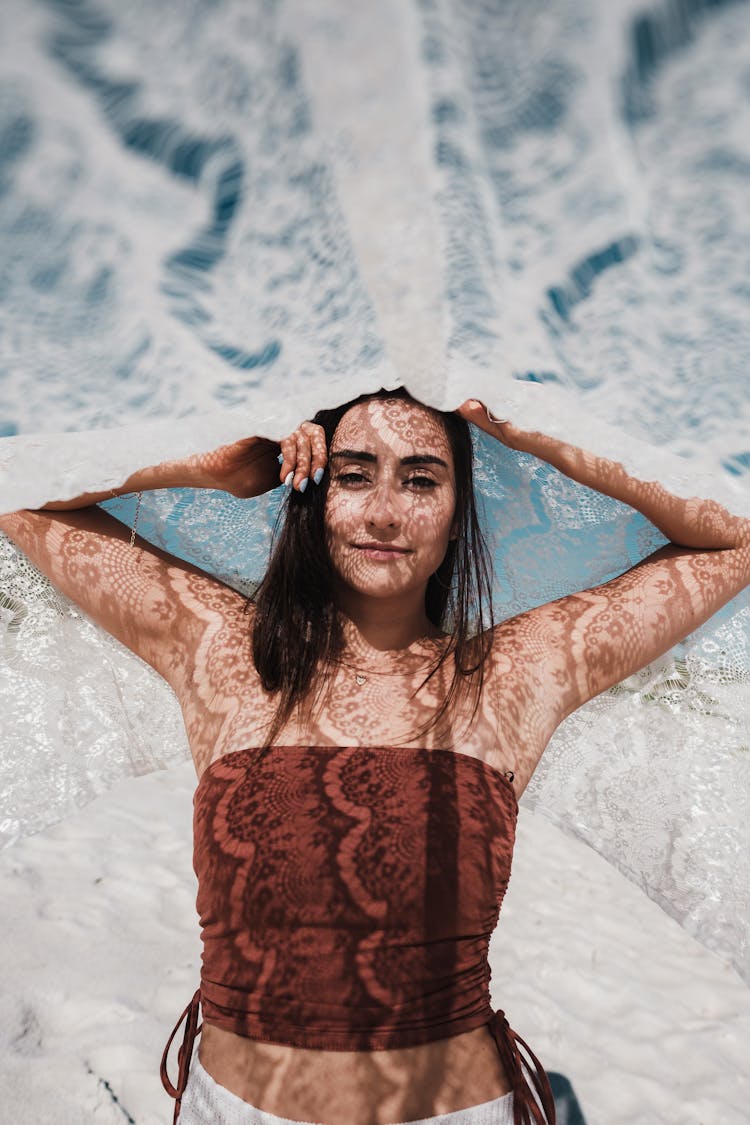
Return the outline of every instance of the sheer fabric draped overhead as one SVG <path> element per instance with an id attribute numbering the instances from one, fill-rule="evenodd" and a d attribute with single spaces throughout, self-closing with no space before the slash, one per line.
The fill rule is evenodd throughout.
<path id="1" fill-rule="evenodd" d="M 561 1 L 557 4 L 414 1 L 351 6 L 342 0 L 224 3 L 6 0 L 0 13 L 0 230 L 4 250 L 0 264 L 0 511 L 119 485 L 134 469 L 256 433 L 279 438 L 318 409 L 383 386 L 406 385 L 418 398 L 446 410 L 479 396 L 501 417 L 566 438 L 684 495 L 711 496 L 750 516 L 750 417 L 747 375 L 750 116 L 746 4 Z M 745 594 L 664 659 L 591 703 L 558 730 L 522 802 L 591 843 L 698 937 L 749 975 L 750 600 Z M 1 535 L 0 837 L 5 844 L 69 812 L 125 774 L 145 772 L 185 757 L 187 746 L 176 701 L 157 676 L 59 595 Z M 652 526 L 630 510 L 479 434 L 476 445 L 477 478 L 495 554 L 497 604 L 502 616 L 618 574 L 664 542 Z M 278 494 L 251 501 L 185 490 L 145 494 L 139 527 L 150 539 L 245 590 L 263 573 Z M 104 506 L 127 521 L 133 503 L 121 498 Z"/>

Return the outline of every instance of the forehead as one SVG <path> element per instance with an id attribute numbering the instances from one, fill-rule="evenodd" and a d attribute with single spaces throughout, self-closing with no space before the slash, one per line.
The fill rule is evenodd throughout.
<path id="1" fill-rule="evenodd" d="M 450 463 L 452 459 L 450 445 L 443 423 L 437 415 L 423 406 L 400 399 L 378 399 L 358 404 L 347 411 L 337 426 L 331 448 L 349 448 L 386 455 L 389 451 L 400 458 L 418 453 L 430 453 L 440 455 Z"/>

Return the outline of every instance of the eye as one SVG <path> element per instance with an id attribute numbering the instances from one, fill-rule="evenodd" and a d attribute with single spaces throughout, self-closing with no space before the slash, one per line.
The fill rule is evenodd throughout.
<path id="1" fill-rule="evenodd" d="M 340 473 L 334 479 L 339 482 L 349 483 L 366 482 L 367 478 L 362 474 L 354 472 L 347 473 Z"/>
<path id="2" fill-rule="evenodd" d="M 437 483 L 431 478 L 419 475 L 408 478 L 404 484 L 412 485 L 420 489 L 430 489 L 436 487 Z M 368 483 L 368 478 L 360 473 L 352 472 L 337 474 L 336 481 L 353 484 L 361 482 Z"/>

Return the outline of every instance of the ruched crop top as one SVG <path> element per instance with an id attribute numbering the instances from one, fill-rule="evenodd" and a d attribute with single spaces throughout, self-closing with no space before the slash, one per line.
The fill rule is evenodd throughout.
<path id="1" fill-rule="evenodd" d="M 201 984 L 170 1037 L 162 1062 L 162 1082 L 179 1104 L 186 1082 L 201 1007 L 204 1021 L 248 1038 L 306 1048 L 369 1051 L 417 1045 L 452 1036 L 489 1024 L 513 1085 L 515 1124 L 554 1122 L 554 1108 L 546 1075 L 533 1054 L 490 1004 L 488 945 L 509 880 L 518 809 L 511 778 L 476 758 L 448 750 L 390 747 L 277 746 L 234 751 L 213 762 L 202 774 L 194 796 L 194 857 L 203 945 Z M 183 1019 L 187 1020 L 176 1088 L 167 1077 L 166 1054 Z"/>

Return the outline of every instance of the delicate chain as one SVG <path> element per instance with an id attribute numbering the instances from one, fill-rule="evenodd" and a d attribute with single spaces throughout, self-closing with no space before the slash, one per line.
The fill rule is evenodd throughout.
<path id="1" fill-rule="evenodd" d="M 137 493 L 137 502 L 133 525 L 131 530 L 130 547 L 134 547 L 135 543 L 136 532 L 141 505 L 143 494 L 142 490 Z M 113 498 L 118 498 L 123 495 L 133 495 L 128 493 L 120 494 L 114 490 L 109 490 Z"/>
<path id="2" fill-rule="evenodd" d="M 341 661 L 334 661 L 339 665 L 357 676 L 358 680 L 363 682 L 367 676 L 381 676 L 397 678 L 404 678 L 409 675 L 413 675 L 431 667 L 432 663 L 437 663 L 437 657 L 434 661 L 426 662 L 412 669 L 390 670 L 389 671 L 369 668 L 363 671 Z"/>
<path id="3" fill-rule="evenodd" d="M 405 677 L 428 670 L 437 665 L 440 659 L 439 655 L 430 658 L 414 668 L 408 669 L 384 670 L 372 668 L 363 671 L 340 659 L 334 659 L 332 662 L 344 668 L 354 676 L 356 683 L 360 686 L 367 682 L 369 676 L 380 676 L 404 679 Z"/>
<path id="4" fill-rule="evenodd" d="M 130 545 L 131 549 L 135 543 L 136 531 L 139 515 L 143 493 L 142 491 L 139 491 L 137 495 L 138 496 L 134 520 L 131 534 Z"/>

